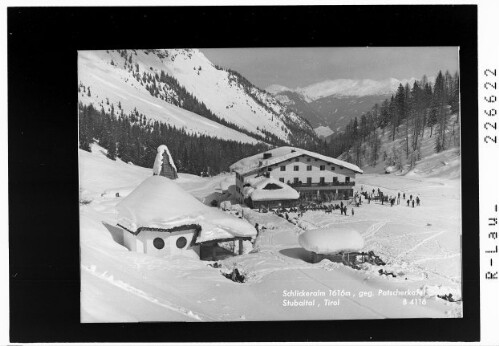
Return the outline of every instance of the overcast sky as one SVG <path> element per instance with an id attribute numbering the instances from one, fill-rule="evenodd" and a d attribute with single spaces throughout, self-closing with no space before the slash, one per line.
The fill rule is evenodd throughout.
<path id="1" fill-rule="evenodd" d="M 208 59 L 218 65 L 230 68 L 239 72 L 253 83 L 259 87 L 264 88 L 272 84 L 279 84 L 291 88 L 302 87 L 329 79 L 366 79 L 381 80 L 390 78 L 405 79 L 414 77 L 420 79 L 423 75 L 432 76 L 437 74 L 439 70 L 449 70 L 452 74 L 458 70 L 458 47 L 415 47 L 389 48 L 240 48 L 218 49 L 201 49 Z"/>

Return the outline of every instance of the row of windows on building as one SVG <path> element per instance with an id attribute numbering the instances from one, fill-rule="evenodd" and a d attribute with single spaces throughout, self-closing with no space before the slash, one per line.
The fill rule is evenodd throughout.
<path id="1" fill-rule="evenodd" d="M 320 165 L 320 171 L 324 171 L 326 170 L 326 166 L 324 165 Z M 307 165 L 306 170 L 308 171 L 312 171 L 312 165 Z M 299 167 L 298 165 L 294 165 L 293 168 L 294 171 L 299 171 Z M 286 166 L 280 166 L 280 171 L 286 171 Z M 331 168 L 331 171 L 335 171 L 335 167 L 333 165 Z M 268 167 L 267 169 L 268 171 L 272 171 L 272 167 Z"/>
<path id="2" fill-rule="evenodd" d="M 156 238 L 153 240 L 153 244 L 156 249 L 160 250 L 164 248 L 165 244 L 164 240 L 161 238 Z M 181 249 L 185 247 L 187 244 L 187 239 L 184 237 L 179 237 L 178 239 L 177 237 L 176 244 L 177 248 Z"/>
<path id="3" fill-rule="evenodd" d="M 294 184 L 301 183 L 303 183 L 299 180 L 300 179 L 296 177 L 292 179 Z M 308 184 L 312 184 L 312 179 L 311 177 L 307 177 L 306 183 Z M 319 183 L 322 184 L 326 183 L 325 182 L 325 177 L 320 177 Z M 333 179 L 332 183 L 337 183 L 339 182 L 337 177 L 333 177 Z M 348 183 L 350 182 L 350 177 L 345 177 L 345 182 Z M 280 177 L 282 178 L 279 178 L 279 181 L 284 182 L 284 178 Z M 290 181 L 287 182 L 290 183 Z"/>

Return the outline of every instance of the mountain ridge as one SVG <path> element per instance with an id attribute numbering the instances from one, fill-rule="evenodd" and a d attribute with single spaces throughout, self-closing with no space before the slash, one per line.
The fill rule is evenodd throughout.
<path id="1" fill-rule="evenodd" d="M 274 84 L 267 87 L 266 89 L 269 93 L 278 94 L 287 91 L 294 92 L 301 95 L 309 103 L 328 96 L 334 95 L 338 97 L 345 96 L 355 96 L 390 95 L 395 92 L 399 84 L 405 85 L 407 83 L 411 84 L 418 79 L 412 78 L 400 80 L 395 78 L 390 78 L 381 80 L 365 79 L 342 79 L 326 80 L 308 85 L 304 87 L 298 87 L 293 89 L 282 85 Z"/>
<path id="2" fill-rule="evenodd" d="M 90 103 L 104 107 L 109 111 L 112 104 L 115 108 L 119 104 L 128 111 L 136 108 L 150 118 L 164 122 L 192 132 L 223 138 L 224 127 L 229 127 L 241 133 L 240 140 L 250 141 L 245 135 L 264 142 L 273 143 L 305 144 L 316 141 L 317 137 L 309 123 L 280 102 L 271 94 L 258 88 L 237 72 L 214 65 L 198 49 L 158 49 L 150 50 L 79 51 L 79 82 L 94 91 L 94 95 L 79 93 L 79 100 L 86 104 Z M 236 139 L 237 135 L 231 135 L 231 139 Z M 192 114 L 187 115 L 186 110 Z"/>

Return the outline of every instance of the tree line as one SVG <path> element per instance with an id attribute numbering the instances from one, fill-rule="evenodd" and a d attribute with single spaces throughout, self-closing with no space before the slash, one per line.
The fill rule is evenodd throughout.
<path id="1" fill-rule="evenodd" d="M 385 159 L 388 154 L 384 153 L 384 157 L 380 157 L 381 136 L 387 133 L 392 142 L 397 138 L 403 137 L 403 154 L 412 167 L 420 158 L 421 141 L 425 135 L 425 130 L 429 130 L 429 136 L 434 138 L 434 151 L 437 153 L 455 146 L 459 145 L 459 76 L 457 72 L 453 75 L 448 72 L 439 71 L 434 83 L 430 82 L 426 76 L 410 85 L 399 85 L 395 94 L 380 104 L 375 104 L 370 111 L 364 113 L 361 117 L 352 119 L 343 132 L 333 135 L 328 143 L 323 143 L 319 150 L 332 157 L 338 157 L 344 153 L 346 159 L 358 165 L 369 164 L 373 166 L 381 159 Z M 452 114 L 456 114 L 454 120 L 450 122 Z M 402 153 L 392 153 L 394 158 Z"/>
<path id="2" fill-rule="evenodd" d="M 128 114 L 123 113 L 115 114 L 113 107 L 110 113 L 105 112 L 103 108 L 96 110 L 93 105 L 84 105 L 79 102 L 79 147 L 89 152 L 91 143 L 97 143 L 107 150 L 107 156 L 113 160 L 118 158 L 125 162 L 129 162 L 142 167 L 151 168 L 154 162 L 158 146 L 164 144 L 168 146 L 174 161 L 179 171 L 198 175 L 206 173 L 212 175 L 222 172 L 229 171 L 229 166 L 242 158 L 262 152 L 268 149 L 267 145 L 261 143 L 255 144 L 242 143 L 237 141 L 227 140 L 196 134 L 187 133 L 183 128 L 179 129 L 174 126 L 156 121 L 151 121 L 144 115 L 135 110 Z"/>

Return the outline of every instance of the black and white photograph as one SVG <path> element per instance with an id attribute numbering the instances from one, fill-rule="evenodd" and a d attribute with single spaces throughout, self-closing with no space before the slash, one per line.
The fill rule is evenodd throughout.
<path id="1" fill-rule="evenodd" d="M 462 318 L 461 275 L 461 227 L 460 90 L 457 47 L 342 47 L 334 48 L 144 49 L 78 51 L 81 296 L 81 322 L 325 320 L 407 318 Z"/>
<path id="2" fill-rule="evenodd" d="M 210 3 L 184 2 L 76 5 L 72 7 L 17 5 L 8 0 L 6 29 L 7 97 L 4 103 L 8 111 L 8 170 L 5 213 L 9 222 L 0 257 L 9 278 L 0 317 L 7 335 L 0 343 L 287 343 L 478 342 L 494 344 L 498 331 L 490 325 L 499 311 L 494 291 L 497 280 L 497 212 L 496 103 L 497 66 L 479 48 L 492 13 L 487 6 L 452 4 L 417 5 L 413 4 L 308 4 Z"/>

